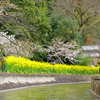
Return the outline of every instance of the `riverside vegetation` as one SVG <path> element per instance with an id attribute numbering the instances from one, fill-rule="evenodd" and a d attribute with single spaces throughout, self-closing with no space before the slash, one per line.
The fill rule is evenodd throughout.
<path id="1" fill-rule="evenodd" d="M 1 0 L 0 3 L 0 59 L 5 58 L 5 72 L 18 73 L 44 73 L 65 74 L 97 74 L 100 64 L 96 66 L 98 67 L 91 67 L 89 66 L 91 61 L 90 57 L 84 57 L 81 50 L 81 46 L 86 45 L 99 45 L 100 43 L 100 32 L 99 34 L 100 26 L 100 1 L 96 0 L 66 0 L 61 0 L 8 0 Z M 9 56 L 12 55 L 14 56 Z"/>
<path id="2" fill-rule="evenodd" d="M 5 58 L 5 72 L 16 73 L 32 73 L 37 74 L 35 73 L 44 74 L 67 74 L 65 75 L 74 74 L 85 74 L 89 75 L 98 74 L 98 71 L 99 67 L 83 66 L 77 65 L 73 65 L 57 64 L 53 65 L 45 62 L 42 62 L 32 61 L 28 59 L 21 57 L 19 57 L 9 56 Z"/>

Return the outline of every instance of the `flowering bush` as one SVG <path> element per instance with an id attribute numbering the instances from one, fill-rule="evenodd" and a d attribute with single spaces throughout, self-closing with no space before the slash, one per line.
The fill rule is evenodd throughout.
<path id="1" fill-rule="evenodd" d="M 31 51 L 31 47 L 32 46 L 28 45 L 29 44 L 27 40 L 27 42 L 23 41 L 18 41 L 17 38 L 16 40 L 14 35 L 7 35 L 8 32 L 0 32 L 0 45 L 2 45 L 3 51 L 5 56 L 14 55 L 15 56 L 19 56 L 20 55 L 24 57 L 27 57 L 31 56 L 31 52 L 30 49 Z"/>
<path id="2" fill-rule="evenodd" d="M 52 45 L 48 47 L 48 50 L 47 61 L 52 64 L 59 64 L 57 63 L 66 64 L 74 64 L 74 62 L 76 62 L 75 56 L 76 58 L 80 52 L 80 49 L 78 49 L 78 46 L 75 41 L 64 43 L 64 41 L 59 40 L 61 39 L 57 39 L 53 41 L 52 40 Z"/>
<path id="3" fill-rule="evenodd" d="M 89 74 L 89 75 L 93 74 L 97 74 L 98 72 L 98 67 L 89 67 L 85 66 L 71 65 L 67 65 L 59 64 L 51 65 L 50 63 L 40 62 L 32 61 L 28 59 L 21 57 L 19 57 L 9 56 L 5 58 L 5 63 L 6 61 L 5 66 L 5 72 L 16 73 L 38 73 L 53 74 Z"/>
<path id="4" fill-rule="evenodd" d="M 45 49 L 40 45 L 33 43 L 28 40 L 27 41 L 27 42 L 23 40 L 20 40 L 16 39 L 14 35 L 8 35 L 7 36 L 8 32 L 0 32 L 0 56 L 3 52 L 5 56 L 13 55 L 14 56 L 21 56 L 34 59 L 35 60 L 39 59 L 41 57 L 42 60 L 42 53 L 43 55 L 44 53 L 43 57 L 45 55 L 46 51 L 46 49 Z M 39 53 L 38 54 L 38 55 L 35 54 Z M 41 55 L 39 55 L 40 53 Z"/>

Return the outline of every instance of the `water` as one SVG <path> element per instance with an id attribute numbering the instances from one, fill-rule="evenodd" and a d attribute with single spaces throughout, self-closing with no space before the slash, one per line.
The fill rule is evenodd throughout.
<path id="1" fill-rule="evenodd" d="M 7 92 L 0 92 L 0 100 L 100 100 L 100 98 L 90 92 L 90 83 L 77 83 L 73 84 L 63 84 L 59 85 L 43 86 L 33 87 L 25 89 L 15 90 Z"/>

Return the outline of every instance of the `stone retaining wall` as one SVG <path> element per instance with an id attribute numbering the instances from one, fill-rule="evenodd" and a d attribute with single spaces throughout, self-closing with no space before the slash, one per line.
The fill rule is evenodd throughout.
<path id="1" fill-rule="evenodd" d="M 6 73 L 0 73 L 0 90 L 2 90 L 16 88 L 28 86 L 32 86 L 46 84 L 62 83 L 75 82 L 82 82 L 91 81 L 91 75 L 65 75 L 49 74 L 22 74 Z"/>
<path id="2" fill-rule="evenodd" d="M 95 94 L 99 96 L 100 96 L 100 75 L 96 75 L 98 76 L 92 76 L 91 81 L 91 91 Z"/>

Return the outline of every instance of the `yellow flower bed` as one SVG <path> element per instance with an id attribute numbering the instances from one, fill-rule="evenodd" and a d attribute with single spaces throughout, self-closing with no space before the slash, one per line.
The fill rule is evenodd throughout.
<path id="1" fill-rule="evenodd" d="M 44 73 L 48 74 L 46 73 L 55 74 L 98 74 L 98 67 L 91 67 L 75 65 L 66 65 L 58 64 L 52 65 L 48 63 L 44 62 L 40 62 L 32 61 L 28 59 L 21 57 L 20 57 L 9 56 L 5 58 L 5 63 L 6 61 L 5 65 L 6 67 L 5 72 L 18 73 Z"/>

